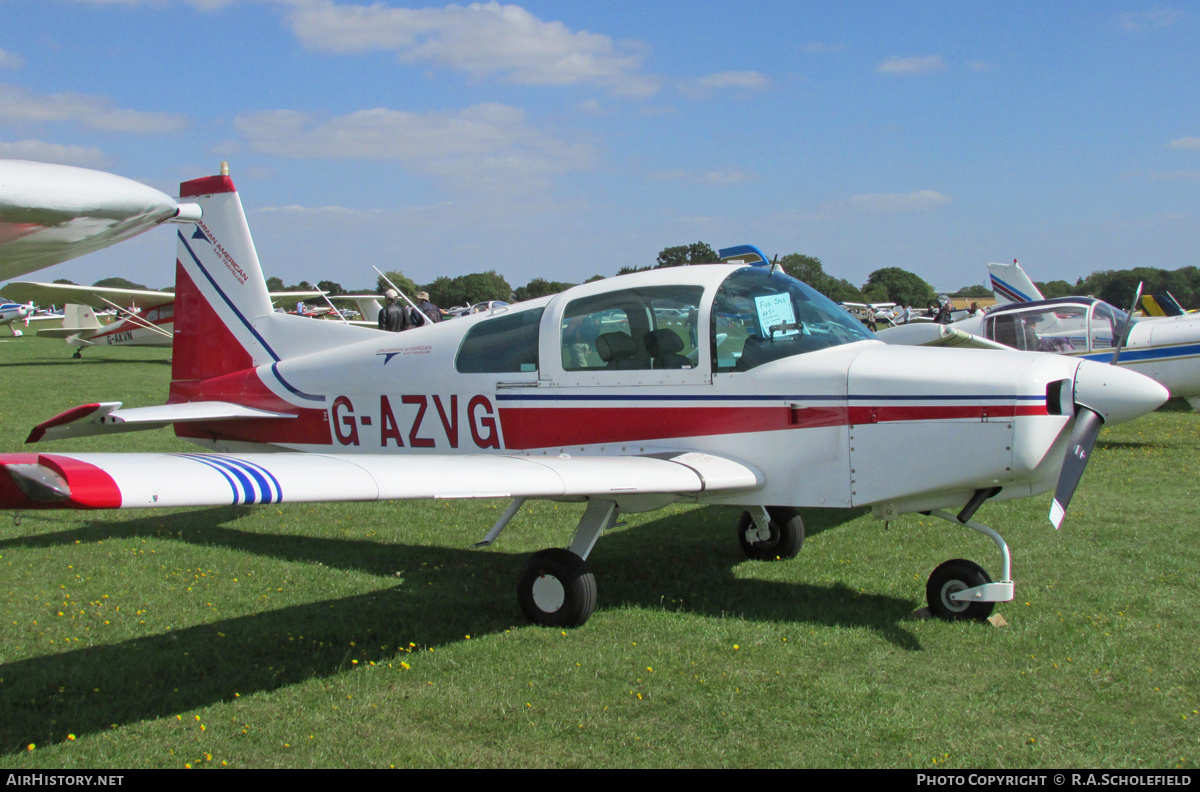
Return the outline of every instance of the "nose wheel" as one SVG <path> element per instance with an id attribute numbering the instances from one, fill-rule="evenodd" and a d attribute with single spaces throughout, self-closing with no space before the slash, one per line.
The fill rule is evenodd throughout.
<path id="1" fill-rule="evenodd" d="M 942 563 L 931 574 L 926 585 L 926 597 L 929 610 L 933 615 L 950 621 L 985 620 L 992 614 L 995 602 L 1008 602 L 1014 598 L 1014 584 L 1011 577 L 1011 556 L 1006 543 L 995 531 L 980 523 L 958 517 L 941 510 L 933 510 L 930 514 L 960 526 L 969 528 L 991 538 L 1001 553 L 1003 580 L 993 583 L 987 572 L 976 563 L 963 559 L 953 559 Z"/>
<path id="2" fill-rule="evenodd" d="M 954 595 L 992 583 L 990 577 L 984 569 L 973 562 L 963 559 L 954 559 L 941 563 L 929 577 L 926 587 L 927 604 L 931 613 L 946 620 L 987 620 L 994 608 L 994 602 L 956 599 Z"/>

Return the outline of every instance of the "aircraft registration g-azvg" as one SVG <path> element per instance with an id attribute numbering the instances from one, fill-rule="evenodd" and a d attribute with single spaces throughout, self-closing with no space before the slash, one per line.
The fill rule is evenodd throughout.
<path id="1" fill-rule="evenodd" d="M 985 500 L 1030 497 L 1057 487 L 1051 520 L 1059 524 L 1102 424 L 1130 420 L 1159 406 L 1168 396 L 1160 384 L 1124 369 L 1052 354 L 888 346 L 837 305 L 771 266 L 717 264 L 653 270 L 585 284 L 555 295 L 398 334 L 274 313 L 238 195 L 229 176 L 213 176 L 181 184 L 181 199 L 202 205 L 202 219 L 178 230 L 172 380 L 166 405 L 125 410 L 118 401 L 76 407 L 34 428 L 30 442 L 167 426 L 209 450 L 205 453 L 0 453 L 0 508 L 128 508 L 317 501 L 505 497 L 514 501 L 480 544 L 492 543 L 528 498 L 583 501 L 588 504 L 568 546 L 534 554 L 518 576 L 517 597 L 525 616 L 539 625 L 581 625 L 595 609 L 598 588 L 585 559 L 619 512 L 646 512 L 675 502 L 742 506 L 735 534 L 748 556 L 765 560 L 795 556 L 805 535 L 796 507 L 871 507 L 881 519 L 925 511 L 992 537 L 1002 556 L 1002 579 L 994 583 L 981 566 L 957 558 L 938 566 L 925 586 L 929 607 L 946 618 L 982 618 L 1013 595 L 1008 547 L 996 532 L 970 519 Z M 895 465 L 888 450 L 937 447 L 944 452 L 920 465 Z"/>

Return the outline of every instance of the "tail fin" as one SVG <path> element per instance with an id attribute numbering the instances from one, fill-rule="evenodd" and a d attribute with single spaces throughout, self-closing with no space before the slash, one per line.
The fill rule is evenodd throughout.
<path id="1" fill-rule="evenodd" d="M 1170 292 L 1142 295 L 1141 300 L 1142 308 L 1148 316 L 1160 317 L 1171 316 L 1183 316 L 1185 312 Z"/>
<path id="2" fill-rule="evenodd" d="M 988 269 L 997 305 L 1019 302 L 1030 302 L 1044 299 L 1043 295 L 1015 259 L 1011 265 L 1007 264 L 989 263 Z"/>
<path id="3" fill-rule="evenodd" d="M 91 307 L 77 304 L 64 304 L 62 328 L 77 332 L 97 330 L 102 326 Z"/>
<path id="4" fill-rule="evenodd" d="M 179 228 L 176 279 L 175 332 L 172 381 L 204 380 L 279 360 L 254 322 L 273 312 L 267 288 L 238 193 L 229 176 L 224 174 L 181 183 L 180 193 L 201 206 L 202 216 L 196 223 Z"/>

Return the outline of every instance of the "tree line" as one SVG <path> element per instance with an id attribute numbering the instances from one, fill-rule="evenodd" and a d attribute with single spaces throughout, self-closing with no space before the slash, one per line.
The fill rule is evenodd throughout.
<path id="1" fill-rule="evenodd" d="M 278 277 L 267 278 L 269 292 L 322 290 L 332 295 L 357 294 L 381 294 L 391 283 L 410 297 L 424 290 L 435 304 L 447 308 L 494 300 L 518 302 L 558 293 L 577 284 L 536 278 L 514 289 L 496 270 L 454 276 L 440 276 L 431 283 L 419 284 L 396 269 L 378 278 L 374 284 L 358 290 L 348 290 L 336 281 L 323 280 L 314 285 L 304 280 L 290 286 Z M 836 302 L 880 303 L 887 302 L 922 307 L 936 303 L 939 294 L 922 277 L 896 266 L 875 270 L 861 287 L 825 272 L 820 258 L 794 252 L 776 259 L 785 271 Z M 1140 281 L 1146 294 L 1170 292 L 1185 309 L 1200 308 L 1200 267 L 1190 266 L 1171 271 L 1149 267 L 1138 267 L 1126 270 L 1099 270 L 1073 284 L 1063 280 L 1035 282 L 1046 298 L 1081 295 L 1093 296 L 1127 309 Z M 621 267 L 616 275 L 661 268 L 713 262 L 719 259 L 715 250 L 705 242 L 663 248 L 652 265 Z M 949 297 L 988 298 L 994 296 L 986 287 L 977 284 L 961 288 Z M 106 278 L 92 285 L 130 289 L 148 289 L 123 278 Z M 585 282 L 600 280 L 606 276 L 596 274 Z M 324 302 L 318 297 L 306 301 L 315 305 Z M 56 283 L 71 283 L 60 278 Z"/>

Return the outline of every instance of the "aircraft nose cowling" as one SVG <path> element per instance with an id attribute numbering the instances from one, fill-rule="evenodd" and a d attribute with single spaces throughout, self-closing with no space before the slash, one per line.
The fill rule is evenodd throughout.
<path id="1" fill-rule="evenodd" d="M 1153 379 L 1121 367 L 1087 360 L 1081 362 L 1075 376 L 1074 402 L 1098 413 L 1106 424 L 1116 424 L 1131 420 L 1154 410 L 1166 401 L 1170 395 L 1167 389 Z"/>

